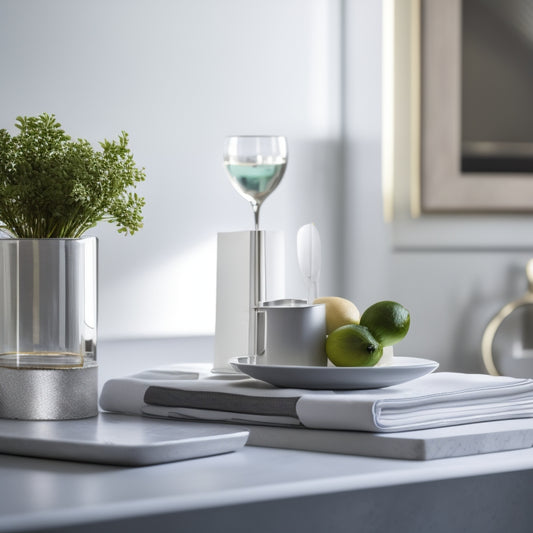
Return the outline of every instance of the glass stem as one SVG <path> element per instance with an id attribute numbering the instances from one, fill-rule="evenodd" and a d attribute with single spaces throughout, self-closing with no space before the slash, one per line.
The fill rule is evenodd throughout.
<path id="1" fill-rule="evenodd" d="M 261 241 L 259 231 L 256 229 L 253 233 L 253 240 L 252 244 L 253 254 L 253 285 L 251 323 L 251 329 L 252 335 L 250 340 L 251 342 L 251 353 L 254 355 L 259 355 L 259 325 L 258 321 L 259 313 L 258 307 L 261 303 L 262 299 L 261 280 L 262 275 L 261 260 Z"/>
<path id="2" fill-rule="evenodd" d="M 253 274 L 254 278 L 253 283 L 253 303 L 251 317 L 251 324 L 250 353 L 254 355 L 262 355 L 263 351 L 260 340 L 265 333 L 259 331 L 260 326 L 259 321 L 259 311 L 257 308 L 262 302 L 265 296 L 264 291 L 264 276 L 262 250 L 263 246 L 262 237 L 259 228 L 259 213 L 261 203 L 252 203 L 254 215 L 255 229 L 253 236 L 253 260 L 254 270 Z"/>
<path id="3" fill-rule="evenodd" d="M 260 203 L 252 203 L 252 206 L 254 215 L 255 231 L 258 231 L 259 229 L 259 221 Z"/>

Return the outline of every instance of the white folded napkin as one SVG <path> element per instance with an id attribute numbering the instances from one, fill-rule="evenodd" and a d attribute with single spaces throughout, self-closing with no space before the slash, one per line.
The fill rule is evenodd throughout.
<path id="1" fill-rule="evenodd" d="M 389 432 L 440 427 L 486 421 L 533 417 L 533 380 L 473 374 L 439 372 L 402 384 L 386 388 L 360 391 L 318 391 L 278 388 L 257 380 L 237 375 L 212 375 L 206 366 L 198 370 L 177 365 L 105 382 L 99 403 L 104 410 L 169 418 L 225 421 L 235 423 L 288 426 L 303 426 L 308 428 L 381 432 Z"/>

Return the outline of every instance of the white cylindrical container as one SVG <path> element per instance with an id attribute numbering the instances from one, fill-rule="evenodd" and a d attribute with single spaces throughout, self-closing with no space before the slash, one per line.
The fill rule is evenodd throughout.
<path id="1" fill-rule="evenodd" d="M 283 298 L 285 294 L 285 246 L 284 233 L 280 231 L 245 231 L 218 233 L 217 245 L 217 281 L 214 372 L 235 373 L 228 361 L 233 357 L 252 354 L 256 329 L 256 305 L 255 298 L 260 294 L 264 300 Z M 261 279 L 257 280 L 255 275 L 257 258 L 260 262 Z M 255 248 L 257 242 L 260 246 L 259 254 Z"/>

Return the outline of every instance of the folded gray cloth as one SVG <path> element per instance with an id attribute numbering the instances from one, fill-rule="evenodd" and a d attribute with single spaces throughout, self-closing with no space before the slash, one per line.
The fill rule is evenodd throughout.
<path id="1" fill-rule="evenodd" d="M 435 373 L 389 388 L 358 391 L 318 391 L 277 388 L 263 382 L 242 376 L 222 376 L 210 374 L 205 366 L 196 371 L 177 366 L 105 382 L 100 400 L 101 408 L 110 411 L 132 413 L 169 418 L 208 420 L 238 423 L 289 426 L 302 426 L 306 428 L 388 432 L 440 427 L 485 421 L 533 417 L 533 380 L 475 374 L 449 373 Z"/>

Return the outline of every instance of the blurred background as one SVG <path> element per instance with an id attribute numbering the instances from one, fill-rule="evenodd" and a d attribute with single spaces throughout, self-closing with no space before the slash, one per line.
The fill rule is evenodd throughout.
<path id="1" fill-rule="evenodd" d="M 384 189 L 383 170 L 387 127 L 386 103 L 397 87 L 388 74 L 388 1 L 359 0 L 0 0 L 0 127 L 12 130 L 16 116 L 54 113 L 68 133 L 95 143 L 127 130 L 136 162 L 146 168 L 147 180 L 138 190 L 146 199 L 144 228 L 131 238 L 118 235 L 114 227 L 104 222 L 92 232 L 100 241 L 99 301 L 100 362 L 112 373 L 124 373 L 123 362 L 131 357 L 130 371 L 164 362 L 187 361 L 193 352 L 208 362 L 212 357 L 215 311 L 217 232 L 252 229 L 251 207 L 232 189 L 221 162 L 224 136 L 234 134 L 276 134 L 288 136 L 290 161 L 282 183 L 261 209 L 263 229 L 283 229 L 286 237 L 287 294 L 292 297 L 305 297 L 305 284 L 298 270 L 295 247 L 297 228 L 313 221 L 321 233 L 323 249 L 321 295 L 337 295 L 352 299 L 361 310 L 376 301 L 390 298 L 404 304 L 411 312 L 411 332 L 397 347 L 395 353 L 438 360 L 443 370 L 483 371 L 480 343 L 486 323 L 510 299 L 518 298 L 526 289 L 524 269 L 533 247 L 533 220 L 528 213 L 486 214 L 423 214 L 414 218 L 402 209 L 402 184 L 395 185 L 394 200 L 401 208 L 388 214 L 391 190 Z M 398 1 L 395 9 L 409 9 L 410 2 Z"/>

